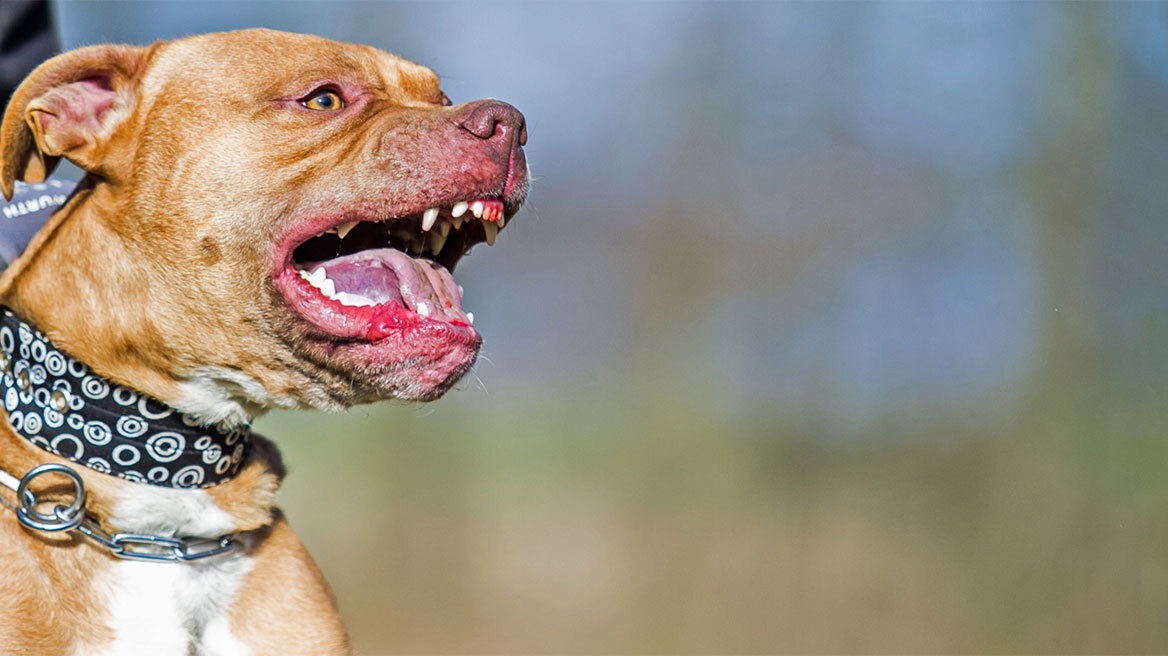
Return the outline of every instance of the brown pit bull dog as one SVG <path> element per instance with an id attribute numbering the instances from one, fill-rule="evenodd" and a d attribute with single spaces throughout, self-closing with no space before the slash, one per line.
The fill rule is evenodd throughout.
<path id="1" fill-rule="evenodd" d="M 10 198 L 17 180 L 41 182 L 63 156 L 89 174 L 0 280 L 0 395 L 5 419 L 0 431 L 0 638 L 0 654 L 110 654 L 344 654 L 351 649 L 326 582 L 273 503 L 283 470 L 273 445 L 247 431 L 251 421 L 269 408 L 339 409 L 384 399 L 430 400 L 439 397 L 472 367 L 481 343 L 450 272 L 469 247 L 494 238 L 520 207 L 528 188 L 524 118 L 514 107 L 491 99 L 452 106 L 431 70 L 372 48 L 263 29 L 191 37 L 146 47 L 94 46 L 60 55 L 36 69 L 13 95 L 0 131 L 0 189 Z"/>

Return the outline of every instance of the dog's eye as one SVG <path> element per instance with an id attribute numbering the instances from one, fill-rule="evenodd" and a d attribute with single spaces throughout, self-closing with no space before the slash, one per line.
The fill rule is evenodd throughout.
<path id="1" fill-rule="evenodd" d="M 338 93 L 332 90 L 320 90 L 312 94 L 301 101 L 302 105 L 309 109 L 321 111 L 335 111 L 344 108 L 344 101 Z"/>

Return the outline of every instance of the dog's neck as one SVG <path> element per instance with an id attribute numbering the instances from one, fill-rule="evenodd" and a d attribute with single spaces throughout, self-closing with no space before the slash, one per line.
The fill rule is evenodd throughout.
<path id="1" fill-rule="evenodd" d="M 55 213 L 33 239 L 26 251 L 0 277 L 0 302 L 33 325 L 44 331 L 55 345 L 118 384 L 130 386 L 152 397 L 169 401 L 179 396 L 177 382 L 167 375 L 166 359 L 173 355 L 158 347 L 151 317 L 134 312 L 147 304 L 130 302 L 149 292 L 149 280 L 136 268 L 133 253 L 126 251 L 122 241 L 112 235 L 98 215 L 119 209 L 113 201 L 101 198 L 109 192 L 104 184 L 93 185 L 87 177 L 60 211 Z"/>
<path id="2" fill-rule="evenodd" d="M 30 243 L 25 253 L 11 264 L 0 279 L 0 303 L 43 330 L 55 344 L 113 382 L 132 387 L 203 423 L 237 427 L 249 424 L 270 407 L 294 407 L 298 404 L 282 398 L 273 398 L 259 382 L 237 370 L 220 366 L 207 366 L 172 348 L 177 339 L 165 330 L 165 317 L 150 309 L 151 275 L 135 266 L 140 257 L 100 219 L 100 215 L 123 211 L 111 197 L 108 186 L 87 177 L 74 191 L 63 208 L 55 213 Z"/>

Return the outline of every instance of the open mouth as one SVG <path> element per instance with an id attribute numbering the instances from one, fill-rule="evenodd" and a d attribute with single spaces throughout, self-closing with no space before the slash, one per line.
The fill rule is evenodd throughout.
<path id="1" fill-rule="evenodd" d="M 505 226 L 505 204 L 500 198 L 476 198 L 389 219 L 354 220 L 336 224 L 294 245 L 275 279 L 278 287 L 298 314 L 322 330 L 336 337 L 373 341 L 412 329 L 437 330 L 458 341 L 476 342 L 480 339 L 472 327 L 473 315 L 462 308 L 462 291 L 450 274 L 461 257 L 479 242 L 493 245 L 499 231 Z"/>

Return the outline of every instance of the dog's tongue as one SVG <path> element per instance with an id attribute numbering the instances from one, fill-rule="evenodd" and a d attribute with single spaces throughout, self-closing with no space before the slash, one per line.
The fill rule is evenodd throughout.
<path id="1" fill-rule="evenodd" d="M 308 265 L 305 270 L 311 272 L 308 278 L 323 294 L 347 306 L 368 306 L 393 303 L 433 319 L 468 324 L 469 320 L 462 310 L 460 292 L 450 273 L 440 265 L 428 260 L 413 258 L 396 249 L 382 248 L 367 250 Z"/>

